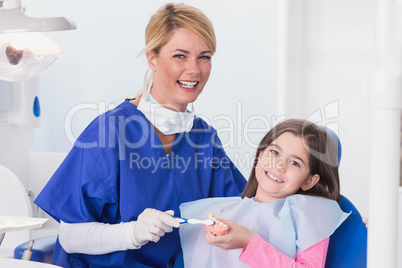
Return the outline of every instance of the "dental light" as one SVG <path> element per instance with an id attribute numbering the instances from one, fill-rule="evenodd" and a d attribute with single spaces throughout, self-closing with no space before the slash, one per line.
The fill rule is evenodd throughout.
<path id="1" fill-rule="evenodd" d="M 43 34 L 35 32 L 30 32 L 28 33 L 16 33 L 0 34 L 0 79 L 9 82 L 14 82 L 32 78 L 48 67 L 62 54 L 62 50 L 48 38 Z"/>
<path id="2" fill-rule="evenodd" d="M 71 30 L 76 28 L 75 24 L 71 21 L 67 19 L 62 17 L 48 18 L 33 18 L 25 15 L 25 9 L 21 7 L 21 0 L 0 0 L 0 32 L 3 33 L 30 32 L 56 31 L 65 30 Z"/>
<path id="3" fill-rule="evenodd" d="M 62 17 L 46 18 L 35 18 L 25 15 L 25 8 L 21 7 L 21 0 L 0 0 L 0 113 L 0 121 L 6 121 L 11 124 L 27 127 L 37 127 L 40 123 L 40 109 L 38 95 L 38 74 L 47 68 L 62 54 L 62 50 L 48 38 L 40 32 L 49 31 L 69 30 L 77 28 L 72 21 Z"/>

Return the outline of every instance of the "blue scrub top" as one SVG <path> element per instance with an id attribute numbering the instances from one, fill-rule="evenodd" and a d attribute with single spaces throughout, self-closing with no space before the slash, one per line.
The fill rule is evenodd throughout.
<path id="1" fill-rule="evenodd" d="M 117 107 L 99 116 L 84 130 L 63 162 L 34 202 L 55 219 L 69 223 L 92 222 L 116 223 L 134 221 L 145 208 L 153 208 L 163 211 L 173 209 L 176 215 L 180 215 L 179 204 L 207 197 L 237 196 L 244 188 L 246 181 L 227 156 L 223 148 L 215 130 L 200 118 L 196 117 L 191 132 L 177 134 L 170 153 L 167 157 L 156 133 L 136 106 L 126 100 Z M 150 242 L 136 250 L 130 250 L 101 255 L 67 254 L 57 240 L 53 256 L 53 263 L 65 267 L 166 267 L 180 247 L 178 231 L 175 227 L 173 232 L 167 234 L 157 243 Z"/>

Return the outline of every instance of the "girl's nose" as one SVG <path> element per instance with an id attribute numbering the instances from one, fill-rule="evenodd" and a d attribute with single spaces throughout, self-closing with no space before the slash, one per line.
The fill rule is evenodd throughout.
<path id="1" fill-rule="evenodd" d="M 275 169 L 276 170 L 279 172 L 286 172 L 286 160 L 283 158 L 276 158 Z"/>

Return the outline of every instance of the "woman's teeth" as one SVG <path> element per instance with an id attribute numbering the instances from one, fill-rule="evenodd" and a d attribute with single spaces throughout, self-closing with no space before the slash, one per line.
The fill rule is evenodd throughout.
<path id="1" fill-rule="evenodd" d="M 192 82 L 182 81 L 178 81 L 178 82 L 180 85 L 181 86 L 185 88 L 193 88 L 199 83 L 197 82 Z"/>
<path id="2" fill-rule="evenodd" d="M 280 183 L 281 183 L 285 182 L 279 178 L 278 178 L 274 176 L 268 172 L 265 173 L 272 179 Z"/>

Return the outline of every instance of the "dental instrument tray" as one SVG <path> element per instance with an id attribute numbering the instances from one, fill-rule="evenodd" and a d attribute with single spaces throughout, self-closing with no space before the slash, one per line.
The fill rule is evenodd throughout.
<path id="1" fill-rule="evenodd" d="M 49 220 L 45 218 L 43 218 L 23 217 L 17 216 L 12 216 L 0 215 L 0 233 L 7 233 L 5 232 L 24 230 L 31 229 L 42 228 L 44 223 Z"/>

